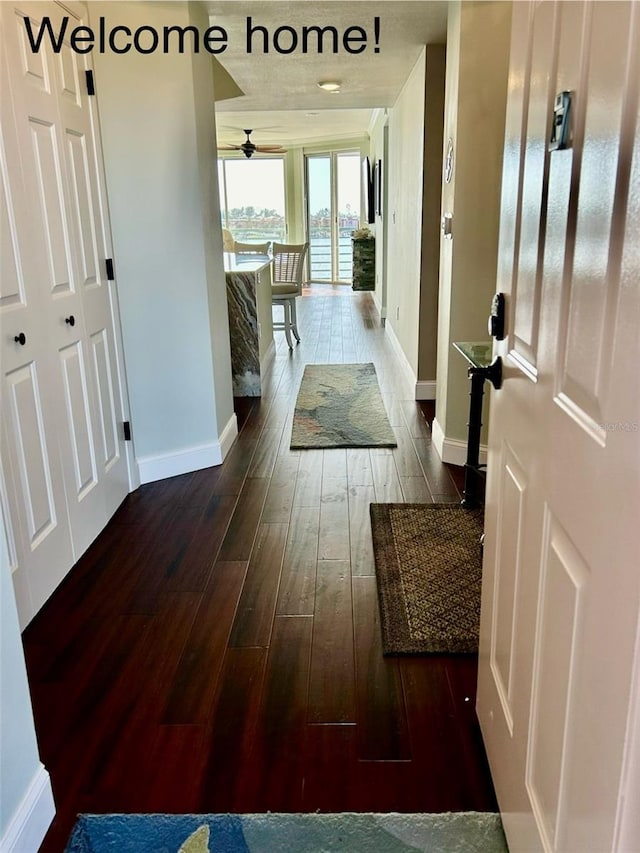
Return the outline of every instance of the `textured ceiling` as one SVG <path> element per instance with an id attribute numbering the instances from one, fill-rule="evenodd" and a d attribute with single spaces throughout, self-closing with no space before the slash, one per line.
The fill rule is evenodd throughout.
<path id="1" fill-rule="evenodd" d="M 292 145 L 300 145 L 337 139 L 360 138 L 365 134 L 369 125 L 372 111 L 364 109 L 344 110 L 317 110 L 310 113 L 306 111 L 257 111 L 225 113 L 220 111 L 220 104 L 216 105 L 217 118 L 217 134 L 220 142 L 238 144 L 245 141 L 243 128 L 253 129 L 252 141 L 257 144 L 282 143 Z"/>
<path id="2" fill-rule="evenodd" d="M 237 129 L 255 128 L 254 140 L 257 144 L 275 141 L 292 144 L 329 138 L 354 136 L 367 130 L 372 108 L 393 106 L 424 44 L 446 42 L 447 3 L 436 0 L 390 0 L 386 3 L 363 0 L 319 2 L 312 0 L 260 0 L 252 2 L 241 0 L 207 0 L 211 23 L 225 28 L 228 47 L 218 58 L 245 94 L 217 104 L 220 141 L 238 143 Z M 304 26 L 335 27 L 339 35 L 339 49 L 335 55 L 326 35 L 324 52 L 320 53 L 312 36 L 307 54 L 300 52 Z M 366 50 L 356 55 L 344 51 L 341 35 L 352 26 L 364 28 L 368 38 Z M 277 53 L 273 48 L 275 31 L 282 26 L 294 28 L 298 41 L 298 49 L 290 54 Z M 265 27 L 269 34 L 269 52 L 264 54 L 262 34 L 254 35 L 252 54 L 247 53 L 247 20 L 250 16 L 253 24 Z M 341 94 L 329 94 L 318 88 L 317 83 L 322 79 L 341 80 Z M 291 31 L 281 32 L 281 47 L 287 49 L 292 42 Z M 374 19 L 379 18 L 378 53 L 376 47 Z M 319 116 L 304 116 L 309 112 L 318 112 Z"/>

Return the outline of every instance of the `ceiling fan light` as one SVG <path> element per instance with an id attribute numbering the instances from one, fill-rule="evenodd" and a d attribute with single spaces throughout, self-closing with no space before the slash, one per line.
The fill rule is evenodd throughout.
<path id="1" fill-rule="evenodd" d="M 341 81 L 321 81 L 316 85 L 320 88 L 327 92 L 336 93 L 340 90 L 341 86 Z"/>

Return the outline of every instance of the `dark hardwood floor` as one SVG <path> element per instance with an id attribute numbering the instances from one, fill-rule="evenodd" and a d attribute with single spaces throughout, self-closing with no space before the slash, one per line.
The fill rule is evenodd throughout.
<path id="1" fill-rule="evenodd" d="M 58 814 L 40 850 L 50 853 L 61 851 L 78 812 L 448 811 L 497 809 L 474 709 L 477 661 L 471 656 L 382 657 L 368 505 L 371 501 L 459 501 L 461 473 L 439 463 L 425 419 L 401 373 L 393 350 L 378 320 L 370 294 L 353 294 L 350 288 L 317 285 L 298 300 L 302 342 L 290 356 L 282 335 L 261 399 L 238 403 L 240 435 L 224 465 L 143 486 L 132 494 L 23 635 L 41 757 L 51 776 Z M 292 411 L 305 362 L 374 362 L 399 446 L 394 450 L 289 451 Z"/>

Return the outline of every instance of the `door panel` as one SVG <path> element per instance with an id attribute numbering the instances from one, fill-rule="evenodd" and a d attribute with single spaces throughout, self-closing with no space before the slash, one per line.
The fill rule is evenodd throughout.
<path id="1" fill-rule="evenodd" d="M 85 366 L 81 342 L 76 342 L 60 351 L 60 362 L 64 383 L 66 410 L 72 450 L 73 466 L 75 478 L 75 499 L 81 502 L 97 482 L 95 456 L 92 434 Z"/>
<path id="2" fill-rule="evenodd" d="M 509 732 L 513 734 L 514 671 L 517 651 L 515 640 L 519 633 L 515 604 L 519 598 L 520 576 L 522 561 L 522 544 L 523 518 L 528 485 L 527 478 L 510 449 L 506 445 L 501 466 L 502 476 L 499 500 L 499 512 L 500 526 L 497 533 L 498 552 L 496 561 L 491 642 L 491 668 Z"/>
<path id="3" fill-rule="evenodd" d="M 32 52 L 30 48 L 23 19 L 28 14 L 34 26 L 39 28 L 42 18 L 33 2 L 14 7 L 7 14 L 6 30 L 13 28 L 16 42 L 18 46 L 18 53 L 19 63 L 14 66 L 28 82 L 33 87 L 49 94 L 51 90 L 50 59 L 46 51 Z M 9 32 L 8 41 L 14 41 Z M 28 12 L 24 11 L 28 7 Z M 11 17 L 11 22 L 7 19 Z"/>
<path id="4" fill-rule="evenodd" d="M 504 360 L 504 384 L 491 398 L 478 710 L 509 845 L 515 850 L 582 851 L 613 850 L 624 799 L 623 771 L 640 607 L 640 581 L 637 570 L 637 524 L 640 517 L 640 385 L 636 376 L 640 352 L 640 257 L 636 248 L 640 225 L 640 129 L 637 123 L 640 70 L 640 10 L 636 3 L 550 3 L 514 4 L 497 289 L 506 293 L 509 307 L 508 339 L 494 347 Z M 572 92 L 570 147 L 549 153 L 542 137 L 545 115 L 550 130 L 552 96 L 561 91 Z"/>
<path id="5" fill-rule="evenodd" d="M 539 322 L 541 283 L 540 262 L 544 249 L 546 206 L 546 173 L 548 162 L 545 155 L 550 131 L 550 119 L 554 94 L 550 84 L 554 77 L 554 43 L 556 35 L 556 9 L 551 3 L 541 7 L 534 20 L 527 123 L 527 129 L 521 206 L 520 245 L 516 284 L 517 299 L 514 309 L 514 351 L 521 360 L 521 364 L 534 378 L 537 373 L 537 334 Z M 535 38 L 538 32 L 544 32 L 544 38 Z M 550 67 L 553 73 L 546 73 Z"/>
<path id="6" fill-rule="evenodd" d="M 66 135 L 74 216 L 74 222 L 78 239 L 79 282 L 81 287 L 98 284 L 98 249 L 96 243 L 97 232 L 92 201 L 90 168 L 86 137 L 80 133 L 67 129 Z"/>
<path id="7" fill-rule="evenodd" d="M 21 481 L 25 515 L 28 525 L 29 546 L 33 550 L 57 524 L 53 495 L 52 477 L 44 430 L 44 420 L 35 364 L 31 362 L 5 375 L 8 391 L 8 400 L 17 446 L 16 468 Z"/>
<path id="8" fill-rule="evenodd" d="M 31 166 L 36 183 L 50 276 L 50 289 L 52 294 L 59 295 L 73 291 L 71 268 L 71 253 L 64 206 L 63 182 L 55 123 L 30 117 L 29 124 L 33 155 L 33 160 Z"/>
<path id="9" fill-rule="evenodd" d="M 561 329 L 562 348 L 562 371 L 558 391 L 561 400 L 579 423 L 593 431 L 593 422 L 602 422 L 602 396 L 609 384 L 610 358 L 610 343 L 615 334 L 615 312 L 618 284 L 615 271 L 608 268 L 616 259 L 610 255 L 618 248 L 610 242 L 616 201 L 623 106 L 626 92 L 627 56 L 624 50 L 613 56 L 608 45 L 625 43 L 628 37 L 631 10 L 623 4 L 617 4 L 615 13 L 597 4 L 593 10 L 588 44 L 590 60 L 586 83 L 589 99 L 584 122 L 581 193 L 577 203 L 577 220 L 572 273 L 565 291 L 566 306 Z"/>
<path id="10" fill-rule="evenodd" d="M 2 249 L 0 253 L 0 310 L 11 307 L 24 306 L 26 300 L 24 282 L 19 261 L 20 253 L 20 239 L 16 226 L 12 200 L 9 196 L 10 191 L 3 147 L 0 144 L 0 174 L 2 183 L 0 221 L 0 225 L 2 237 Z"/>
<path id="11" fill-rule="evenodd" d="M 95 368 L 95 380 L 98 391 L 99 413 L 99 421 L 101 440 L 101 447 L 100 464 L 105 471 L 118 462 L 120 456 L 119 451 L 116 418 L 116 408 L 114 390 L 114 378 L 111 371 L 111 364 L 115 360 L 109 349 L 109 340 L 106 328 L 91 335 L 92 360 Z"/>
<path id="12" fill-rule="evenodd" d="M 589 590 L 589 569 L 568 536 L 549 512 L 545 521 L 545 537 L 538 616 L 532 695 L 532 717 L 527 768 L 527 786 L 538 824 L 548 849 L 564 849 L 564 811 L 573 758 L 570 737 L 575 725 L 577 685 L 582 647 L 581 629 L 584 621 L 585 603 Z"/>

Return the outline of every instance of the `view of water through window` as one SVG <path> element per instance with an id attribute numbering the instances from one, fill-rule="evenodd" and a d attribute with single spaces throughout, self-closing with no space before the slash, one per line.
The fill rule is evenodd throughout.
<path id="1" fill-rule="evenodd" d="M 243 242 L 286 241 L 285 197 L 284 186 L 284 159 L 280 158 L 238 159 L 220 159 L 218 163 L 221 209 L 223 227 L 228 229 L 236 240 Z"/>
<path id="2" fill-rule="evenodd" d="M 361 159 L 358 151 L 307 155 L 306 160 L 307 202 L 307 232 L 310 245 L 309 259 L 311 280 L 350 282 L 352 277 L 352 232 L 360 227 L 361 193 Z M 287 241 L 285 200 L 284 159 L 280 157 L 262 157 L 249 159 L 218 159 L 218 170 L 222 224 L 239 242 Z"/>

